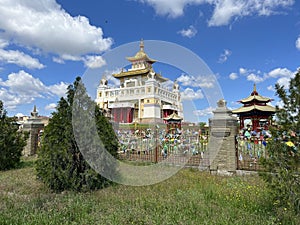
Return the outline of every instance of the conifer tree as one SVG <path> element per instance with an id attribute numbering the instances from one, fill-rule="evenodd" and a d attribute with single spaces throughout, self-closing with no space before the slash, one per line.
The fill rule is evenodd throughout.
<path id="1" fill-rule="evenodd" d="M 99 160 L 101 155 L 101 150 L 96 138 L 100 138 L 105 148 L 110 152 L 112 156 L 116 156 L 118 147 L 117 138 L 109 122 L 103 115 L 99 109 L 87 94 L 80 77 L 77 77 L 74 83 L 68 87 L 66 99 L 61 98 L 56 109 L 44 131 L 41 146 L 38 153 L 38 158 L 36 166 L 38 177 L 53 190 L 58 191 L 68 190 L 81 191 L 94 190 L 105 186 L 112 182 L 107 179 L 94 170 L 96 167 L 92 168 L 85 158 L 92 154 L 99 164 L 98 167 L 102 167 L 111 172 L 112 176 L 115 175 L 115 171 L 116 165 L 110 160 Z M 96 124 L 97 137 L 93 137 L 90 131 L 93 130 L 90 124 L 91 121 Z M 77 144 L 76 135 L 82 135 L 80 140 L 86 140 L 87 144 L 85 147 L 81 142 Z M 77 127 L 78 129 L 74 129 L 74 123 L 79 123 Z M 82 150 L 84 150 L 85 155 L 82 154 Z"/>
<path id="2" fill-rule="evenodd" d="M 300 135 L 300 69 L 290 81 L 288 89 L 285 88 L 277 83 L 275 86 L 277 95 L 281 99 L 283 106 L 281 107 L 276 106 L 276 121 L 278 126 L 272 129 L 272 140 L 269 141 L 267 145 L 267 149 L 269 157 L 267 159 L 263 159 L 263 164 L 268 172 L 262 174 L 267 183 L 271 189 L 275 208 L 279 209 L 278 212 L 282 212 L 286 211 L 291 212 L 300 213 L 300 151 L 299 147 Z"/>
<path id="3" fill-rule="evenodd" d="M 7 116 L 7 113 L 3 105 L 3 103 L 0 99 L 0 170 L 7 170 L 12 168 L 16 168 L 20 163 L 21 155 L 22 155 L 22 151 L 26 144 L 26 139 L 27 135 L 19 131 L 19 127 L 16 122 L 16 118 L 11 118 Z"/>

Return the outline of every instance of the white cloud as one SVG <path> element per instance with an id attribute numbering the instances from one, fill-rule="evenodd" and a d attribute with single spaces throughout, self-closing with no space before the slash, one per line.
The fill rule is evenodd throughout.
<path id="1" fill-rule="evenodd" d="M 0 38 L 0 49 L 2 49 L 8 46 L 9 44 L 9 42 L 7 40 L 3 39 Z"/>
<path id="2" fill-rule="evenodd" d="M 96 69 L 94 68 L 99 68 L 106 64 L 105 60 L 100 56 L 86 56 L 84 60 L 85 66 L 89 68 Z"/>
<path id="3" fill-rule="evenodd" d="M 183 29 L 177 32 L 180 34 L 184 37 L 192 38 L 193 37 L 197 34 L 197 32 L 196 28 L 192 25 L 190 25 L 189 28 L 185 29 Z"/>
<path id="4" fill-rule="evenodd" d="M 0 85 L 4 87 L 9 88 L 9 92 L 17 94 L 18 96 L 22 96 L 30 99 L 36 97 L 42 97 L 41 93 L 45 92 L 46 86 L 37 78 L 35 78 L 31 75 L 22 70 L 17 73 L 12 73 L 8 75 L 8 79 L 5 81 L 0 82 Z"/>
<path id="5" fill-rule="evenodd" d="M 181 91 L 181 96 L 182 100 L 193 100 L 200 99 L 204 98 L 204 96 L 201 90 L 199 89 L 195 92 L 194 90 L 190 88 L 186 88 L 182 93 Z"/>
<path id="6" fill-rule="evenodd" d="M 233 17 L 237 17 L 242 16 L 243 8 L 245 7 L 245 3 L 243 1 L 225 0 L 223 1 L 214 1 L 215 7 L 213 14 L 208 24 L 210 26 L 215 26 L 228 25 L 230 21 Z"/>
<path id="7" fill-rule="evenodd" d="M 88 19 L 83 16 L 79 16 L 73 17 L 64 10 L 61 7 L 55 0 L 24 0 L 4 1 L 2 0 L 0 8 L 0 21 L 1 37 L 7 40 L 12 40 L 14 44 L 26 47 L 31 50 L 36 50 L 45 53 L 52 53 L 61 57 L 68 55 L 77 57 L 89 54 L 98 54 L 109 49 L 112 44 L 112 38 L 103 38 L 103 32 L 101 28 L 91 25 Z"/>
<path id="8" fill-rule="evenodd" d="M 227 25 L 233 20 L 247 16 L 257 15 L 258 16 L 269 16 L 274 14 L 279 13 L 287 9 L 294 4 L 295 0 L 254 0 L 222 0 L 224 1 L 216 0 L 155 0 L 138 0 L 153 7 L 157 14 L 163 16 L 167 16 L 173 18 L 175 18 L 183 15 L 185 7 L 189 5 L 199 5 L 208 4 L 214 7 L 212 15 L 208 22 L 208 26 L 218 26 Z"/>
<path id="9" fill-rule="evenodd" d="M 253 73 L 252 73 L 248 75 L 247 78 L 248 81 L 253 81 L 255 83 L 259 83 L 264 81 L 264 78 L 257 75 Z"/>
<path id="10" fill-rule="evenodd" d="M 218 61 L 219 63 L 223 63 L 227 61 L 229 56 L 233 53 L 229 50 L 228 49 L 224 49 L 223 53 L 221 54 Z"/>
<path id="11" fill-rule="evenodd" d="M 107 79 L 108 83 L 108 85 L 112 88 L 116 88 L 120 86 L 120 80 L 115 78 L 114 76 L 113 78 L 113 74 L 116 74 L 121 72 L 123 70 L 120 68 L 116 68 L 112 70 L 105 70 L 103 74 L 103 76 Z M 123 71 L 125 70 L 124 68 Z"/>
<path id="12" fill-rule="evenodd" d="M 59 97 L 64 97 L 66 96 L 67 88 L 69 85 L 69 84 L 62 82 L 58 83 L 60 84 L 55 84 L 48 87 L 49 92 L 54 94 Z"/>
<path id="13" fill-rule="evenodd" d="M 170 80 L 168 80 L 166 81 L 161 84 L 163 88 L 166 88 L 168 90 L 172 90 L 174 83 L 174 81 Z"/>
<path id="14" fill-rule="evenodd" d="M 192 113 L 195 115 L 200 117 L 204 117 L 213 115 L 213 112 L 215 109 L 211 107 L 208 107 L 208 108 L 200 110 L 196 110 Z"/>
<path id="15" fill-rule="evenodd" d="M 272 91 L 273 91 L 274 93 L 275 89 L 273 85 L 269 85 L 267 88 L 267 90 Z"/>
<path id="16" fill-rule="evenodd" d="M 230 79 L 233 80 L 237 79 L 238 77 L 237 73 L 231 73 L 229 76 Z"/>
<path id="17" fill-rule="evenodd" d="M 52 58 L 53 62 L 55 62 L 59 64 L 65 64 L 65 62 L 62 58 L 58 57 L 54 57 Z"/>
<path id="18" fill-rule="evenodd" d="M 197 5 L 205 3 L 208 0 L 171 0 L 173 1 L 167 0 L 138 0 L 141 2 L 146 3 L 154 8 L 157 14 L 162 16 L 166 15 L 172 18 L 175 18 L 183 15 L 184 11 L 184 8 L 188 5 L 193 5 L 191 4 Z"/>
<path id="19" fill-rule="evenodd" d="M 239 71 L 240 74 L 243 75 L 247 73 L 248 72 L 247 69 L 243 68 L 240 68 Z"/>
<path id="20" fill-rule="evenodd" d="M 196 77 L 184 74 L 182 74 L 178 79 L 177 77 L 177 81 L 181 83 L 182 86 L 200 87 L 203 88 L 213 88 L 215 85 L 215 80 L 211 77 L 213 76 L 198 76 Z"/>
<path id="21" fill-rule="evenodd" d="M 8 75 L 8 79 L 4 81 L 0 79 L 0 98 L 8 108 L 16 108 L 17 105 L 26 104 L 33 102 L 37 98 L 44 98 L 55 95 L 59 97 L 64 96 L 66 92 L 67 84 L 61 82 L 61 83 L 49 86 L 46 86 L 43 82 L 22 70 L 17 73 L 12 73 Z"/>
<path id="22" fill-rule="evenodd" d="M 30 56 L 25 54 L 25 53 L 15 50 L 8 50 L 0 49 L 0 61 L 2 61 L 5 63 L 11 64 L 15 64 L 19 66 L 24 67 L 31 69 L 41 69 L 45 67 L 44 65 L 40 63 L 38 59 L 33 58 Z M 1 46 L 1 42 L 0 44 Z"/>
<path id="23" fill-rule="evenodd" d="M 300 49 L 300 35 L 297 39 L 295 45 L 296 43 L 296 47 L 299 51 Z"/>
<path id="24" fill-rule="evenodd" d="M 45 110 L 49 110 L 50 111 L 55 110 L 57 105 L 55 103 L 51 103 L 45 106 Z"/>
<path id="25" fill-rule="evenodd" d="M 288 77 L 282 77 L 278 79 L 276 83 L 277 83 L 281 86 L 285 86 L 283 87 L 287 89 L 289 87 L 290 79 L 292 78 Z"/>
<path id="26" fill-rule="evenodd" d="M 293 76 L 294 73 L 286 68 L 277 68 L 269 72 L 267 76 L 270 77 L 274 78 L 281 77 L 289 77 Z"/>

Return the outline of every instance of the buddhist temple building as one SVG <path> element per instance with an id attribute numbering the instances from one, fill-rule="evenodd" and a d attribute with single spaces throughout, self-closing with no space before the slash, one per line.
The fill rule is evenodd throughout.
<path id="1" fill-rule="evenodd" d="M 159 123 L 163 123 L 165 118 L 175 112 L 178 116 L 183 117 L 183 110 L 179 88 L 179 86 L 175 80 L 172 90 L 163 87 L 163 83 L 169 80 L 160 74 L 155 72 L 153 66 L 156 60 L 150 58 L 144 51 L 144 43 L 142 39 L 140 43 L 140 48 L 134 57 L 127 57 L 127 60 L 131 63 L 131 67 L 127 71 L 123 69 L 120 73 L 112 74 L 112 76 L 120 81 L 120 87 L 116 88 L 110 88 L 108 85 L 108 81 L 105 76 L 103 76 L 97 89 L 96 103 L 108 114 L 112 121 L 119 123 L 131 123 L 135 122 L 142 123 L 148 123 L 152 122 Z"/>
<path id="2" fill-rule="evenodd" d="M 276 109 L 272 106 L 267 104 L 273 100 L 274 99 L 272 99 L 259 95 L 256 89 L 256 84 L 254 84 L 254 87 L 252 92 L 250 96 L 239 101 L 237 101 L 243 104 L 243 106 L 239 108 L 232 111 L 232 113 L 237 115 L 239 119 L 240 125 L 240 129 L 243 129 L 245 126 L 244 121 L 248 119 L 250 119 L 252 124 L 252 130 L 256 131 L 263 128 L 268 130 L 268 127 L 271 123 L 272 117 L 275 113 Z"/>

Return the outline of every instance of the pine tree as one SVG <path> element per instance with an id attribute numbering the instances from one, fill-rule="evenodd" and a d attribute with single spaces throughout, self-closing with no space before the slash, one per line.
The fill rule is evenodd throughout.
<path id="1" fill-rule="evenodd" d="M 81 191 L 93 190 L 104 187 L 110 183 L 110 180 L 99 174 L 98 166 L 104 168 L 111 172 L 111 176 L 115 176 L 116 166 L 113 160 L 98 160 L 101 156 L 101 147 L 107 149 L 115 157 L 118 149 L 118 144 L 116 136 L 110 124 L 103 115 L 99 109 L 87 94 L 79 76 L 73 84 L 68 87 L 66 99 L 61 98 L 56 109 L 57 111 L 53 113 L 48 125 L 45 128 L 40 148 L 38 154 L 38 158 L 36 166 L 38 177 L 53 190 L 58 191 L 68 190 Z M 88 163 L 86 159 L 92 156 L 99 163 L 95 166 Z M 95 129 L 98 137 L 93 137 L 91 121 L 96 125 Z M 99 147 L 99 137 L 104 146 Z M 83 145 L 82 140 L 87 140 Z"/>
<path id="2" fill-rule="evenodd" d="M 262 174 L 271 190 L 274 199 L 274 206 L 277 206 L 278 212 L 282 212 L 286 211 L 291 212 L 300 213 L 300 155 L 299 151 L 300 131 L 300 69 L 290 81 L 288 90 L 278 84 L 275 85 L 276 93 L 281 100 L 284 107 L 276 107 L 276 114 L 278 126 L 272 130 L 272 140 L 268 142 L 267 149 L 269 156 L 267 159 L 263 159 L 263 164 L 268 172 Z"/>
<path id="3" fill-rule="evenodd" d="M 19 127 L 16 122 L 16 118 L 11 118 L 7 116 L 7 113 L 3 105 L 3 103 L 0 99 L 0 170 L 7 170 L 12 168 L 16 168 L 20 163 L 23 148 L 25 148 L 27 135 L 19 131 Z"/>

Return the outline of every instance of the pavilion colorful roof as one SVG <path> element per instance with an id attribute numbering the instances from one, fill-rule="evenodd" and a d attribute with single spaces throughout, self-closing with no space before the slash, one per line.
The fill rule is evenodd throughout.
<path id="1" fill-rule="evenodd" d="M 245 105 L 237 109 L 233 110 L 232 111 L 233 114 L 240 114 L 250 112 L 255 110 L 263 112 L 268 112 L 266 113 L 274 114 L 276 110 L 275 107 L 271 106 L 272 105 L 267 105 L 267 103 L 273 100 L 274 99 L 272 99 L 259 95 L 256 89 L 256 84 L 254 84 L 254 87 L 252 92 L 250 96 L 239 101 L 237 101 Z"/>
<path id="2" fill-rule="evenodd" d="M 167 117 L 163 119 L 168 121 L 171 120 L 180 120 L 180 122 L 183 118 L 179 116 L 174 112 L 173 113 L 168 116 L 169 117 Z"/>
<path id="3" fill-rule="evenodd" d="M 255 110 L 266 112 L 275 113 L 276 109 L 272 106 L 268 105 L 252 105 L 248 106 L 243 106 L 237 109 L 233 110 L 232 111 L 233 114 L 239 114 L 249 112 Z"/>
<path id="4" fill-rule="evenodd" d="M 269 97 L 264 97 L 258 94 L 257 90 L 256 89 L 256 84 L 254 84 L 254 87 L 252 92 L 251 95 L 246 98 L 243 99 L 237 102 L 239 102 L 244 104 L 248 103 L 255 102 L 267 103 L 273 100 L 274 99 L 267 98 Z"/>

